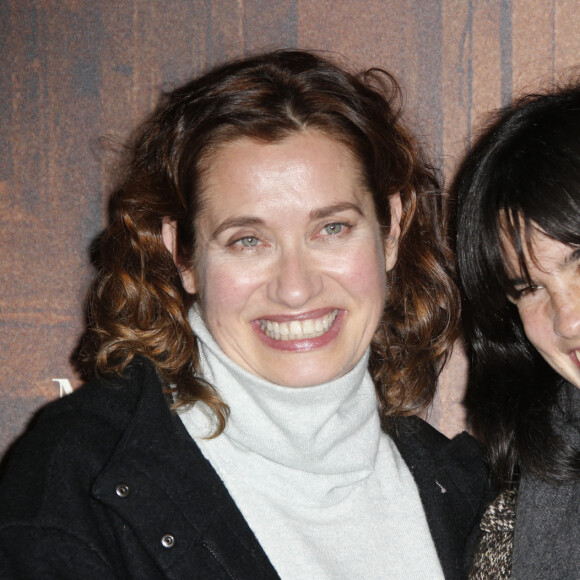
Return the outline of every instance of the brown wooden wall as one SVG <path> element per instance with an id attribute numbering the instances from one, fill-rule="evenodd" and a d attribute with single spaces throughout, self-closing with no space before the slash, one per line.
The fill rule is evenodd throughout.
<path id="1" fill-rule="evenodd" d="M 457 161 L 488 110 L 509 101 L 512 96 L 558 79 L 578 63 L 580 52 L 580 12 L 578 0 L 37 0 L 0 0 L 0 343 L 0 452 L 15 438 L 38 407 L 60 394 L 55 378 L 67 378 L 78 385 L 68 359 L 82 328 L 82 300 L 92 273 L 88 255 L 89 245 L 104 224 L 106 196 L 111 177 L 111 137 L 123 140 L 131 129 L 155 103 L 160 90 L 174 86 L 219 61 L 260 49 L 280 47 L 317 48 L 339 53 L 357 66 L 379 65 L 392 71 L 406 88 L 409 118 L 450 178 Z M 460 398 L 466 367 L 459 356 L 444 377 L 445 387 L 430 419 L 449 434 L 461 427 Z"/>

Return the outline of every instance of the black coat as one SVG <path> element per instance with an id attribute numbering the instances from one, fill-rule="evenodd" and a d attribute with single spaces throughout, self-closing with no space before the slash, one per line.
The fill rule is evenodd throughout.
<path id="1" fill-rule="evenodd" d="M 134 364 L 127 378 L 114 382 L 94 381 L 70 395 L 47 406 L 9 454 L 0 485 L 0 579 L 66 579 L 101 580 L 117 578 L 152 579 L 273 579 L 279 577 L 223 484 L 186 431 L 178 417 L 170 413 L 157 376 L 150 364 L 142 361 Z M 486 475 L 476 442 L 464 433 L 451 441 L 420 420 L 401 420 L 394 425 L 393 438 L 416 480 L 442 567 L 448 579 L 462 578 L 466 540 L 475 525 L 486 494 Z M 382 549 L 380 538 L 369 550 Z"/>

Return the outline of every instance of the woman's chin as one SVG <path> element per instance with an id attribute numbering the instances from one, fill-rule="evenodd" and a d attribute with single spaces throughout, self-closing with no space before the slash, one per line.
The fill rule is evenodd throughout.
<path id="1" fill-rule="evenodd" d="M 313 368 L 307 365 L 303 365 L 298 369 L 294 366 L 286 372 L 279 368 L 274 371 L 261 377 L 280 386 L 291 388 L 307 388 L 325 384 L 344 375 L 346 371 L 343 369 L 336 369 L 336 373 L 329 372 L 329 368 L 324 368 L 319 365 Z"/>

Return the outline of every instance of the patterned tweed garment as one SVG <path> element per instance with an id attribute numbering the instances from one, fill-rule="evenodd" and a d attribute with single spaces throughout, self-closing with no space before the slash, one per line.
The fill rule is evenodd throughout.
<path id="1" fill-rule="evenodd" d="M 499 494 L 487 509 L 480 524 L 482 535 L 475 552 L 472 566 L 469 576 L 470 580 L 509 580 L 511 573 L 511 567 L 514 542 L 515 510 L 517 494 L 516 490 L 505 490 Z"/>

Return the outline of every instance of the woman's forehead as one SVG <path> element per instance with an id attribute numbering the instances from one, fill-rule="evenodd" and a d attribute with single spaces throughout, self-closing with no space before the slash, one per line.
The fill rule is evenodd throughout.
<path id="1" fill-rule="evenodd" d="M 282 202 L 302 196 L 304 203 L 314 206 L 324 206 L 341 201 L 344 196 L 367 194 L 361 175 L 359 164 L 350 151 L 341 143 L 322 134 L 306 132 L 294 134 L 282 140 L 270 143 L 244 138 L 229 143 L 216 151 L 204 173 L 200 195 L 206 208 L 214 207 L 220 210 L 248 205 L 252 207 L 261 204 L 267 207 L 270 203 L 278 205 Z"/>
<path id="2" fill-rule="evenodd" d="M 573 261 L 580 257 L 580 248 L 575 246 L 558 241 L 544 231 L 535 221 L 527 221 L 519 217 L 519 227 L 507 227 L 504 219 L 501 235 L 502 250 L 506 259 L 506 269 L 510 275 L 519 275 L 523 272 L 537 270 L 546 273 L 556 273 L 563 270 Z"/>

